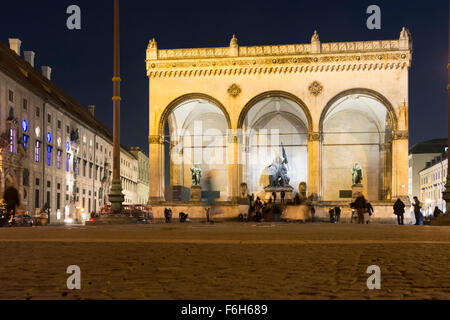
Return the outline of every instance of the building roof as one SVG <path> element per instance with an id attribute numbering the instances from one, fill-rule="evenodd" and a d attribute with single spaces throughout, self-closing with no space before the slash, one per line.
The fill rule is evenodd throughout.
<path id="1" fill-rule="evenodd" d="M 37 70 L 13 51 L 6 45 L 0 41 L 0 70 L 39 96 L 45 101 L 58 106 L 69 113 L 77 119 L 94 129 L 99 134 L 112 141 L 113 137 L 111 130 L 97 119 L 84 107 L 73 98 L 52 82 L 45 77 Z"/>
<path id="2" fill-rule="evenodd" d="M 444 138 L 446 139 L 434 139 L 422 142 L 420 142 L 411 147 L 409 151 L 409 154 L 415 154 L 436 153 L 443 153 L 446 146 L 447 148 L 448 140 L 448 139 Z"/>

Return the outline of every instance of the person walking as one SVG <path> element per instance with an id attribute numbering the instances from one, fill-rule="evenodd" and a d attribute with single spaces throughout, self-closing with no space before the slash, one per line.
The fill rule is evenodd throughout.
<path id="1" fill-rule="evenodd" d="M 365 220 L 366 224 L 369 224 L 370 219 L 374 211 L 373 207 L 370 202 L 367 202 L 367 209 L 366 207 L 367 213 L 365 217 Z"/>
<path id="2" fill-rule="evenodd" d="M 417 196 L 414 196 L 413 199 L 414 214 L 415 218 L 415 225 L 420 225 L 421 213 L 422 203 L 419 201 Z"/>
<path id="3" fill-rule="evenodd" d="M 366 211 L 367 203 L 367 202 L 363 195 L 360 193 L 358 197 L 356 199 L 354 203 L 355 208 L 358 215 L 358 223 L 360 224 L 364 224 L 364 215 Z"/>
<path id="4" fill-rule="evenodd" d="M 404 221 L 405 205 L 402 201 L 398 198 L 396 202 L 395 202 L 393 206 L 395 216 L 396 214 L 397 216 L 398 225 L 404 225 Z"/>
<path id="5" fill-rule="evenodd" d="M 16 188 L 12 186 L 9 186 L 5 191 L 3 197 L 6 203 L 6 206 L 8 218 L 14 218 L 15 216 L 16 211 L 16 207 L 20 205 L 20 201 L 18 192 Z"/>
<path id="6" fill-rule="evenodd" d="M 339 206 L 337 206 L 334 208 L 335 218 L 335 222 L 338 223 L 340 222 L 340 218 L 341 210 Z"/>

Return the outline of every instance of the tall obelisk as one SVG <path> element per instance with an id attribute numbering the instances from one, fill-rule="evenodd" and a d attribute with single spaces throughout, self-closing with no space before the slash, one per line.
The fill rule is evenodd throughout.
<path id="1" fill-rule="evenodd" d="M 120 75 L 120 61 L 119 14 L 119 0 L 114 0 L 114 67 L 113 88 L 114 93 L 112 98 L 113 102 L 113 114 L 114 112 L 113 121 L 113 173 L 111 191 L 110 189 L 109 199 L 111 203 L 111 212 L 117 214 L 122 212 L 122 204 L 124 201 L 124 196 L 122 193 L 122 188 L 120 176 L 120 103 L 121 99 L 120 94 L 120 84 L 121 80 Z"/>

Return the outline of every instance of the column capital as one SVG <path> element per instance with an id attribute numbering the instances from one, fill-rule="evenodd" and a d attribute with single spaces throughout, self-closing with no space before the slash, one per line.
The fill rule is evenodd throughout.
<path id="1" fill-rule="evenodd" d="M 394 132 L 393 130 L 392 136 L 393 140 L 405 140 L 409 139 L 409 131 L 407 130 L 395 130 Z"/>
<path id="2" fill-rule="evenodd" d="M 164 138 L 162 136 L 156 135 L 150 135 L 149 138 L 149 143 L 150 145 L 155 144 L 164 144 Z"/>
<path id="3" fill-rule="evenodd" d="M 320 133 L 316 132 L 309 132 L 308 135 L 308 141 L 320 141 L 322 136 Z"/>

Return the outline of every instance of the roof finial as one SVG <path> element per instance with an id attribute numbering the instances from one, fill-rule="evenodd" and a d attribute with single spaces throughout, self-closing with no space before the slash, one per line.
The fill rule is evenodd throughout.
<path id="1" fill-rule="evenodd" d="M 237 46 L 238 44 L 238 40 L 235 35 L 234 33 L 233 36 L 230 42 L 230 46 L 232 47 L 233 46 Z"/>
<path id="2" fill-rule="evenodd" d="M 311 41 L 312 42 L 320 41 L 318 32 L 316 31 L 318 30 L 315 30 L 313 35 Z"/>

